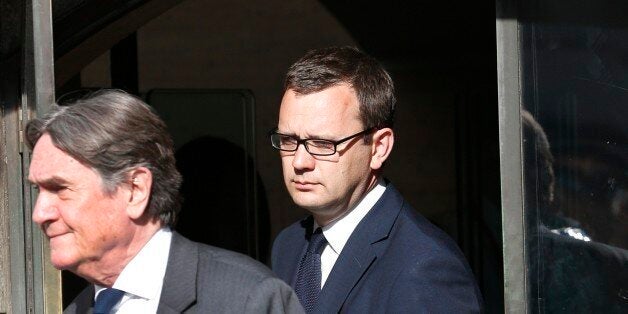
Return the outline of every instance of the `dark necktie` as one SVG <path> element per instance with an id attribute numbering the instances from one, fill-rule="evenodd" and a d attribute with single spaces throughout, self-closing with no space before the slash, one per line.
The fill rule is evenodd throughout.
<path id="1" fill-rule="evenodd" d="M 317 228 L 310 239 L 306 254 L 305 254 L 300 263 L 297 273 L 297 280 L 295 286 L 295 291 L 300 301 L 307 313 L 311 313 L 313 310 L 318 298 L 321 288 L 321 253 L 322 249 L 327 242 L 322 232 L 321 228 Z"/>
<path id="2" fill-rule="evenodd" d="M 95 302 L 93 310 L 93 314 L 110 314 L 111 309 L 119 302 L 125 293 L 126 292 L 116 289 L 112 288 L 108 288 L 101 291 L 98 295 Z"/>

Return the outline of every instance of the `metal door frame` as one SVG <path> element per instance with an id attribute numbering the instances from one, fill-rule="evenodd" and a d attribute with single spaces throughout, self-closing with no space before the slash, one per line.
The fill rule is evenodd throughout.
<path id="1" fill-rule="evenodd" d="M 511 0 L 496 0 L 496 27 L 498 90 L 499 132 L 500 164 L 502 211 L 503 260 L 504 270 L 504 301 L 506 313 L 528 313 L 527 296 L 525 233 L 523 199 L 523 165 L 521 141 L 521 98 L 519 32 L 519 22 L 517 18 L 517 1 Z"/>
<path id="2" fill-rule="evenodd" d="M 52 267 L 49 261 L 48 244 L 39 228 L 31 220 L 32 207 L 34 198 L 31 187 L 27 180 L 30 152 L 24 142 L 24 127 L 30 118 L 47 112 L 54 100 L 54 79 L 51 1 L 24 0 L 5 0 L 2 6 L 13 10 L 9 13 L 19 25 L 15 26 L 19 30 L 15 44 L 16 52 L 5 65 L 10 63 L 16 65 L 2 77 L 1 116 L 0 149 L 4 164 L 0 170 L 1 192 L 3 196 L 0 202 L 0 212 L 5 218 L 0 221 L 0 226 L 2 230 L 3 254 L 9 258 L 0 259 L 0 266 L 3 286 L 0 290 L 0 312 L 21 313 L 61 313 L 61 297 L 60 272 Z M 1 38 L 7 38 L 10 34 L 4 33 Z"/>

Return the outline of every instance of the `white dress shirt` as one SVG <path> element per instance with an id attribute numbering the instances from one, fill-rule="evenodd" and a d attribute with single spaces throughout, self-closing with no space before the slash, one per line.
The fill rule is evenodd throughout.
<path id="1" fill-rule="evenodd" d="M 322 231 L 327 241 L 325 246 L 321 255 L 321 288 L 323 287 L 334 265 L 346 243 L 354 230 L 360 222 L 368 213 L 375 204 L 381 197 L 385 191 L 386 187 L 384 180 L 380 179 L 375 186 L 353 209 L 348 211 L 345 215 L 323 227 Z M 319 226 L 314 222 L 314 230 Z"/>
<path id="2" fill-rule="evenodd" d="M 131 261 L 126 266 L 120 274 L 112 287 L 126 292 L 118 304 L 114 307 L 112 312 L 117 314 L 130 313 L 156 313 L 159 303 L 162 287 L 167 265 L 172 235 L 171 229 L 166 228 L 162 228 L 151 238 Z M 105 287 L 95 285 L 95 298 Z"/>

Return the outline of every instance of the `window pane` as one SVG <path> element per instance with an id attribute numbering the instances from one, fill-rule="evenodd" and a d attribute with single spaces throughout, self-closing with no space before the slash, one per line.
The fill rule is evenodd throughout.
<path id="1" fill-rule="evenodd" d="M 561 313 L 565 312 L 588 313 L 628 313 L 628 26 L 620 23 L 607 23 L 603 17 L 580 23 L 568 19 L 553 23 L 554 15 L 559 21 L 563 10 L 543 11 L 546 19 L 522 23 L 521 33 L 523 97 L 522 132 L 524 159 L 524 205 L 526 224 L 526 248 L 528 268 L 529 305 L 533 312 Z"/>

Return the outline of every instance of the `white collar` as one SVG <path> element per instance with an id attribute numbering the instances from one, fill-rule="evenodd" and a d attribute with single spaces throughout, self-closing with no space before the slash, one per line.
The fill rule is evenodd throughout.
<path id="1" fill-rule="evenodd" d="M 382 196 L 386 189 L 386 184 L 384 180 L 379 179 L 375 187 L 365 195 L 363 199 L 351 210 L 349 211 L 343 216 L 322 228 L 323 233 L 329 245 L 335 253 L 339 255 L 356 227 L 360 222 L 368 213 L 375 204 Z M 314 221 L 314 229 L 319 226 Z"/>
<path id="2" fill-rule="evenodd" d="M 113 288 L 121 290 L 129 294 L 145 299 L 154 299 L 160 296 L 167 265 L 172 235 L 172 231 L 168 228 L 162 228 L 156 232 L 132 260 L 127 264 L 114 283 Z M 107 287 L 95 285 L 95 297 Z"/>

